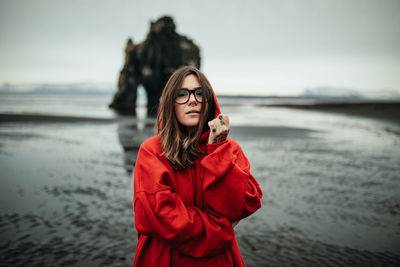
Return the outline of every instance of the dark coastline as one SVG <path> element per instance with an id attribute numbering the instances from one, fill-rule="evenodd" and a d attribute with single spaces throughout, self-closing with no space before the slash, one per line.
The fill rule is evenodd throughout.
<path id="1" fill-rule="evenodd" d="M 261 106 L 276 107 L 280 107 L 300 109 L 313 111 L 332 112 L 340 113 L 353 116 L 358 116 L 384 120 L 400 124 L 400 101 L 345 101 L 347 102 L 339 101 L 322 101 L 315 103 L 305 103 L 297 104 L 289 103 L 276 104 L 258 105 Z"/>
<path id="2" fill-rule="evenodd" d="M 237 102 L 233 104 L 228 100 L 243 100 L 243 103 L 249 102 L 259 107 L 279 107 L 315 111 L 338 113 L 354 116 L 364 117 L 388 121 L 400 124 L 400 100 L 365 100 L 343 99 L 326 99 L 310 98 L 288 97 L 256 96 L 221 96 L 221 106 L 237 105 Z M 43 123 L 62 122 L 70 123 L 77 122 L 97 122 L 104 123 L 115 122 L 125 118 L 130 120 L 136 117 L 130 116 L 106 118 L 89 117 L 81 116 L 59 115 L 51 115 L 35 113 L 0 113 L 0 123 L 17 122 L 39 122 Z"/>

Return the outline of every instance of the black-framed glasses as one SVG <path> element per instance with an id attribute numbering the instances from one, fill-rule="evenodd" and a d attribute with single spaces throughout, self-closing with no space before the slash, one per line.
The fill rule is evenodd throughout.
<path id="1" fill-rule="evenodd" d="M 190 95 L 193 94 L 195 98 L 196 101 L 200 103 L 205 102 L 205 98 L 203 101 L 203 89 L 199 87 L 191 90 L 184 88 L 179 89 L 179 91 L 178 95 L 175 100 L 176 103 L 179 104 L 184 104 L 188 102 L 190 98 Z"/>

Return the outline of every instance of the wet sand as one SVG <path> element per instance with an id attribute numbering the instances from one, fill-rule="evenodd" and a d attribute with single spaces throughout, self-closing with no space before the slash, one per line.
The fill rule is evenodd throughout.
<path id="1" fill-rule="evenodd" d="M 264 193 L 262 208 L 253 215 L 241 221 L 235 229 L 239 245 L 247 266 L 400 266 L 400 260 L 400 201 L 398 193 L 400 189 L 400 139 L 398 135 L 386 130 L 379 122 L 363 121 L 326 114 L 302 113 L 290 108 L 284 115 L 287 121 L 294 116 L 297 125 L 278 125 L 277 121 L 256 125 L 250 119 L 268 115 L 275 119 L 280 111 L 269 107 L 252 108 L 255 113 L 239 120 L 244 111 L 237 107 L 223 109 L 225 113 L 231 114 L 232 128 L 230 136 L 238 141 L 251 163 L 251 169 Z M 137 241 L 133 220 L 132 196 L 134 167 L 138 149 L 142 141 L 154 133 L 149 119 L 139 127 L 137 121 L 127 119 L 105 120 L 78 119 L 67 116 L 40 116 L 23 114 L 0 120 L 0 166 L 1 170 L 0 215 L 0 263 L 6 266 L 131 266 Z"/>

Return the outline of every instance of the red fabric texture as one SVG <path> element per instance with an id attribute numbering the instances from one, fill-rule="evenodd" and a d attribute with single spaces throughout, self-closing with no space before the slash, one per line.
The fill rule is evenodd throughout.
<path id="1" fill-rule="evenodd" d="M 168 266 L 245 266 L 239 250 L 231 222 L 245 218 L 261 207 L 262 192 L 257 182 L 250 172 L 250 164 L 239 145 L 233 140 L 229 138 L 223 142 L 215 144 L 207 144 L 209 131 L 202 135 L 199 144 L 200 148 L 203 152 L 203 156 L 196 160 L 196 165 L 181 171 L 174 170 L 167 159 L 162 154 L 161 139 L 159 135 L 147 139 L 140 147 L 134 173 L 134 216 L 135 224 L 138 234 L 138 242 L 135 255 L 134 266 L 141 267 L 155 266 L 159 267 Z M 220 113 L 218 102 L 215 117 Z"/>

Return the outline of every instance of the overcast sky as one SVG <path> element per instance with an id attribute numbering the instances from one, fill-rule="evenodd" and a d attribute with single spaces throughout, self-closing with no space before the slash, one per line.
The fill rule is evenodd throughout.
<path id="1" fill-rule="evenodd" d="M 201 47 L 202 67 L 217 92 L 245 92 L 269 94 L 295 94 L 308 87 L 328 86 L 361 90 L 375 90 L 385 88 L 400 90 L 400 0 L 320 0 L 208 1 L 144 1 L 122 0 L 0 0 L 0 83 L 25 83 L 102 82 L 115 83 L 123 63 L 123 50 L 128 37 L 132 37 L 136 43 L 143 41 L 149 29 L 150 20 L 154 20 L 163 15 L 172 15 L 175 21 L 178 33 L 186 35 Z"/>

